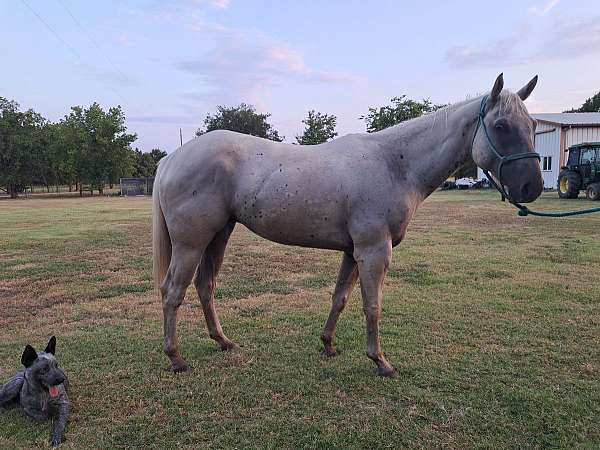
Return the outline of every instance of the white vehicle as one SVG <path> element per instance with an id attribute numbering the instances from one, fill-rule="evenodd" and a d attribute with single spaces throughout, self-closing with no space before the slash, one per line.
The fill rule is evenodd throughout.
<path id="1" fill-rule="evenodd" d="M 470 177 L 466 177 L 455 180 L 455 183 L 458 189 L 468 189 L 474 186 L 477 182 L 477 181 Z"/>

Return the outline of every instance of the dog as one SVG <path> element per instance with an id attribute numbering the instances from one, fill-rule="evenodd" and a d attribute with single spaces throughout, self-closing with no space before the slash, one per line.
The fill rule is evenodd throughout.
<path id="1" fill-rule="evenodd" d="M 49 341 L 44 351 L 39 353 L 30 345 L 26 346 L 22 355 L 21 362 L 26 369 L 15 374 L 6 384 L 0 386 L 0 414 L 12 406 L 20 406 L 28 416 L 37 421 L 51 420 L 53 423 L 50 441 L 53 446 L 57 446 L 64 441 L 64 432 L 69 410 L 69 403 L 67 394 L 68 380 L 64 373 L 59 367 L 55 357 L 56 339 L 53 335 Z"/>

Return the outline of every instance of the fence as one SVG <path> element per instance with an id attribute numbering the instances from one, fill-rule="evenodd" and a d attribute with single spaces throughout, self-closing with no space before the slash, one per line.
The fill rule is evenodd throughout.
<path id="1" fill-rule="evenodd" d="M 120 178 L 121 195 L 125 196 L 152 195 L 153 185 L 154 181 L 154 177 L 142 177 L 138 178 Z"/>

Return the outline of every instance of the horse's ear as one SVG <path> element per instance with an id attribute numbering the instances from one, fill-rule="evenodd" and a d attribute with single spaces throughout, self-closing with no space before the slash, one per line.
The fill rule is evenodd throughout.
<path id="1" fill-rule="evenodd" d="M 504 86 L 503 76 L 502 72 L 501 75 L 500 73 L 495 81 L 494 85 L 490 94 L 490 102 L 494 102 L 498 99 L 501 92 Z"/>
<path id="2" fill-rule="evenodd" d="M 538 79 L 538 75 L 536 75 L 522 88 L 517 92 L 518 96 L 522 99 L 520 100 L 525 100 L 528 98 L 535 87 L 537 83 Z"/>

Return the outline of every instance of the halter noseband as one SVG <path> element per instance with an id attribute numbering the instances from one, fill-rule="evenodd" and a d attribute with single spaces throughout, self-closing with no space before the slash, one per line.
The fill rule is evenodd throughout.
<path id="1" fill-rule="evenodd" d="M 475 140 L 480 127 L 482 127 L 489 146 L 498 160 L 499 160 L 497 172 L 499 184 L 494 180 L 487 170 L 482 168 L 483 172 L 493 186 L 499 191 L 502 196 L 502 200 L 507 199 L 521 210 L 524 207 L 512 199 L 510 195 L 506 191 L 502 182 L 502 178 L 501 171 L 504 164 L 511 161 L 529 158 L 536 158 L 541 161 L 540 155 L 536 152 L 526 152 L 508 155 L 501 155 L 491 139 L 484 121 L 485 111 L 486 106 L 489 96 L 485 95 L 482 99 L 476 127 L 471 146 L 471 152 L 472 152 Z"/>

